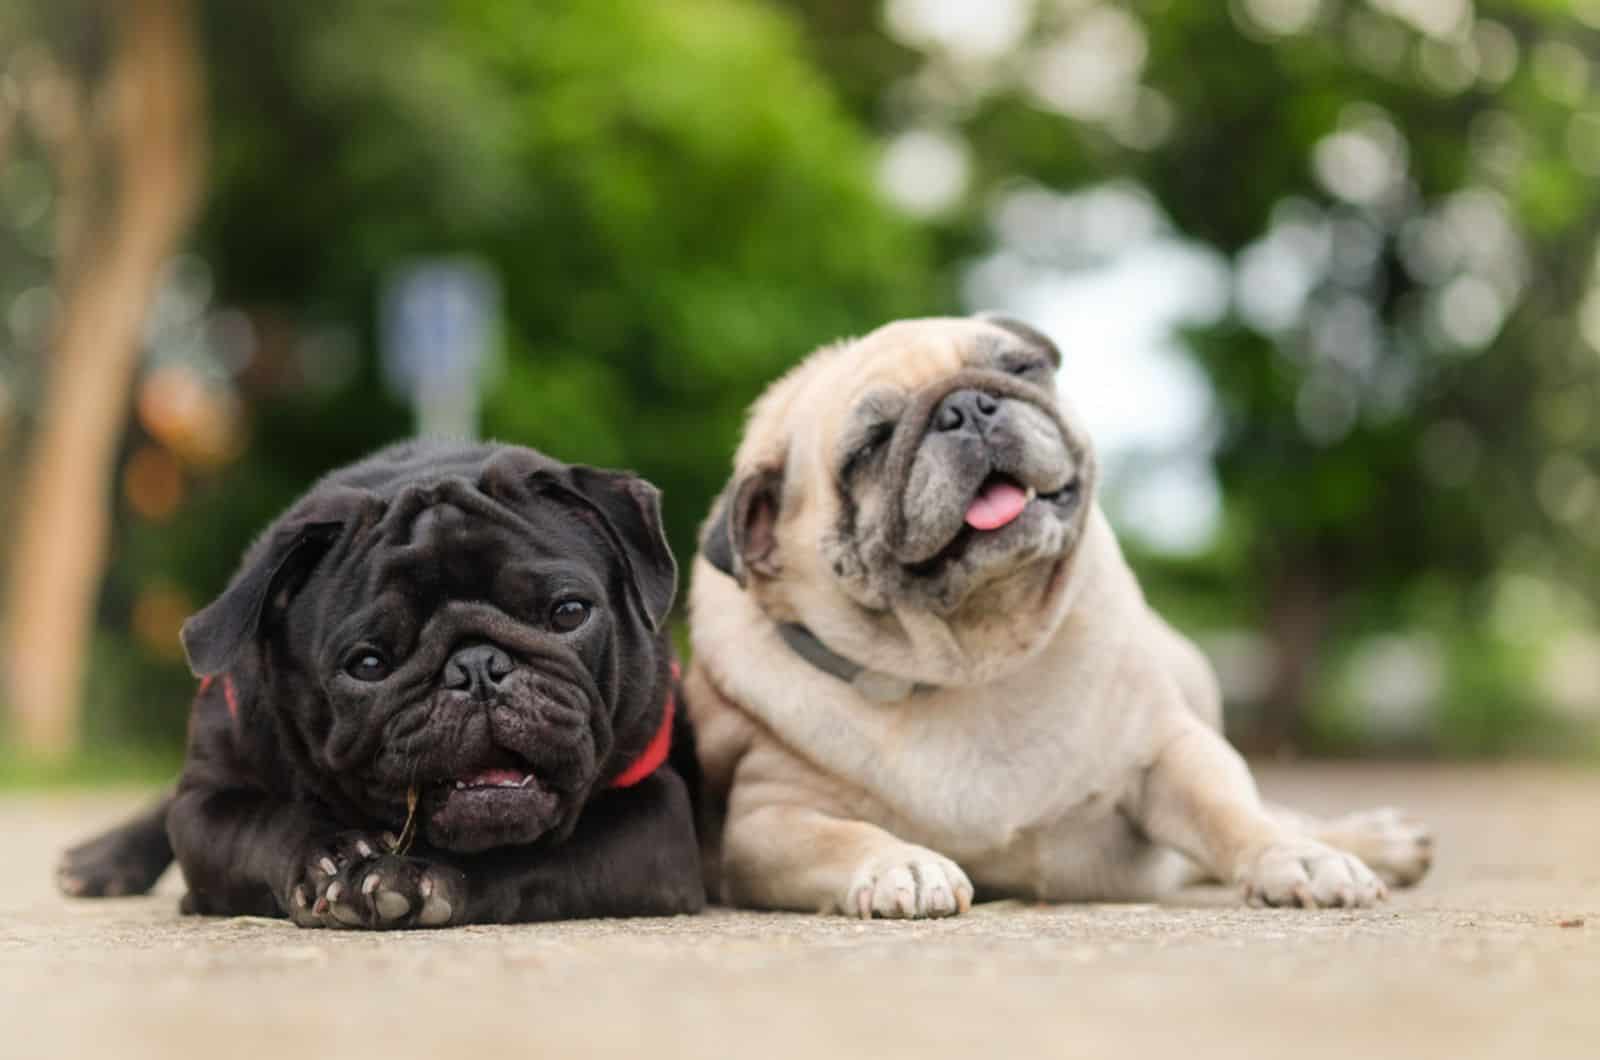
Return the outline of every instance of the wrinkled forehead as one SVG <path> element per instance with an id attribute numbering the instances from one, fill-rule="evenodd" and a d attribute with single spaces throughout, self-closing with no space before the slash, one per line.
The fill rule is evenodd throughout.
<path id="1" fill-rule="evenodd" d="M 967 368 L 991 368 L 1004 347 L 1021 344 L 997 327 L 976 320 L 956 319 L 898 321 L 880 328 L 853 343 L 826 371 L 819 385 L 836 398 L 831 404 L 850 405 L 872 389 L 892 389 L 906 394 L 919 391 Z"/>
<path id="2" fill-rule="evenodd" d="M 880 328 L 823 358 L 802 382 L 783 409 L 787 435 L 794 441 L 824 441 L 846 437 L 860 420 L 893 416 L 898 403 L 963 371 L 996 368 L 1007 355 L 1028 355 L 1026 343 L 1003 329 L 980 320 L 964 318 L 898 321 Z"/>
<path id="3" fill-rule="evenodd" d="M 371 596 L 399 592 L 416 603 L 470 600 L 489 602 L 506 609 L 537 582 L 555 576 L 580 577 L 583 571 L 602 570 L 607 559 L 594 534 L 585 532 L 582 514 L 564 505 L 545 502 L 510 508 L 475 490 L 459 489 L 432 495 L 419 503 L 400 498 L 369 531 L 359 547 L 364 554 L 362 588 Z"/>

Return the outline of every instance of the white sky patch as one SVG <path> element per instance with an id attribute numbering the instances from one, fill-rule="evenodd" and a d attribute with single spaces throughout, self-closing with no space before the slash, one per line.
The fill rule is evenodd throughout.
<path id="1" fill-rule="evenodd" d="M 957 204 L 966 190 L 970 173 L 969 151 L 964 141 L 954 134 L 934 129 L 915 129 L 898 134 L 886 145 L 879 163 L 878 178 L 880 187 L 889 200 L 907 213 L 920 217 L 934 216 L 948 210 Z"/>
<path id="2" fill-rule="evenodd" d="M 1350 202 L 1362 205 L 1376 204 L 1386 196 L 1404 173 L 1404 164 L 1387 147 L 1384 141 L 1369 128 L 1354 128 L 1340 131 L 1320 140 L 1314 148 L 1313 165 L 1318 180 L 1331 193 Z"/>
<path id="3" fill-rule="evenodd" d="M 1035 6 L 1033 0 L 887 0 L 884 7 L 885 22 L 890 34 L 903 43 L 926 50 L 941 50 L 959 58 L 977 61 L 997 59 L 1013 51 L 1022 41 L 1032 21 Z"/>
<path id="4" fill-rule="evenodd" d="M 1243 0 L 1242 12 L 1253 25 L 1273 35 L 1282 36 L 1300 33 L 1308 29 L 1320 14 L 1321 6 L 1320 0 Z"/>
<path id="5" fill-rule="evenodd" d="M 1470 350 L 1482 349 L 1499 333 L 1507 310 L 1497 290 L 1490 283 L 1469 272 L 1453 279 L 1439 293 L 1433 303 L 1437 326 L 1454 346 Z"/>
<path id="6" fill-rule="evenodd" d="M 1257 330 L 1271 335 L 1286 332 L 1301 320 L 1308 297 L 1327 269 L 1332 247 L 1331 230 L 1319 210 L 1309 204 L 1292 199 L 1276 208 L 1267 234 L 1241 251 L 1237 263 L 1234 295 L 1240 316 Z"/>
<path id="7" fill-rule="evenodd" d="M 1473 12 L 1472 0 L 1370 0 L 1371 6 L 1411 25 L 1428 36 L 1438 38 L 1453 36 L 1470 24 Z"/>
<path id="8" fill-rule="evenodd" d="M 1066 33 L 1040 51 L 1027 78 L 1028 85 L 1043 104 L 1068 116 L 1089 121 L 1102 121 L 1124 108 L 1126 99 L 1135 89 L 1147 55 L 1148 44 L 1142 22 L 1117 7 L 1095 7 L 1073 21 Z"/>

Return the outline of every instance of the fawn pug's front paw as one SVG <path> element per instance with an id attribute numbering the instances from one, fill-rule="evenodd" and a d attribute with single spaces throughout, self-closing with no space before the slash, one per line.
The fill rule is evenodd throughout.
<path id="1" fill-rule="evenodd" d="M 1309 839 L 1293 839 L 1274 842 L 1252 857 L 1238 877 L 1248 903 L 1254 906 L 1296 906 L 1304 909 L 1370 907 L 1387 897 L 1387 887 L 1367 866 L 1354 856 Z"/>
<path id="2" fill-rule="evenodd" d="M 856 869 L 840 902 L 842 912 L 862 918 L 937 918 L 966 912 L 972 903 L 974 888 L 963 870 L 952 861 L 930 850 L 904 844 L 873 855 Z"/>

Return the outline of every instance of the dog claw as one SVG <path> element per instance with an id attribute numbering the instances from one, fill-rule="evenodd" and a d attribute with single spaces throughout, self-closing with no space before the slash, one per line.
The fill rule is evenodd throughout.
<path id="1" fill-rule="evenodd" d="M 338 870 L 335 862 L 330 858 L 325 856 L 320 859 L 318 864 L 323 873 L 330 876 L 336 875 Z"/>
<path id="2" fill-rule="evenodd" d="M 380 876 L 376 873 L 372 873 L 364 879 L 361 889 L 362 894 L 369 897 L 376 892 L 381 885 L 382 881 Z"/>
<path id="3" fill-rule="evenodd" d="M 372 846 L 366 840 L 358 840 L 356 844 L 356 850 L 359 856 L 363 859 L 369 859 L 373 857 L 375 852 Z"/>

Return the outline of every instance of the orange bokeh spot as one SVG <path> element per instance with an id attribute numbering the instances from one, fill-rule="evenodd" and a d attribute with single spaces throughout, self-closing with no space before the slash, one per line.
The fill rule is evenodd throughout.
<path id="1" fill-rule="evenodd" d="M 155 522 L 165 522 L 173 516 L 182 502 L 185 490 L 182 472 L 176 460 L 164 449 L 147 445 L 136 451 L 128 461 L 123 473 L 123 490 L 130 507 L 143 518 Z"/>
<path id="2" fill-rule="evenodd" d="M 174 364 L 157 368 L 146 377 L 139 389 L 137 411 L 142 427 L 186 462 L 201 466 L 215 466 L 233 460 L 243 449 L 243 434 L 239 402 L 230 394 L 211 386 L 191 369 Z"/>

